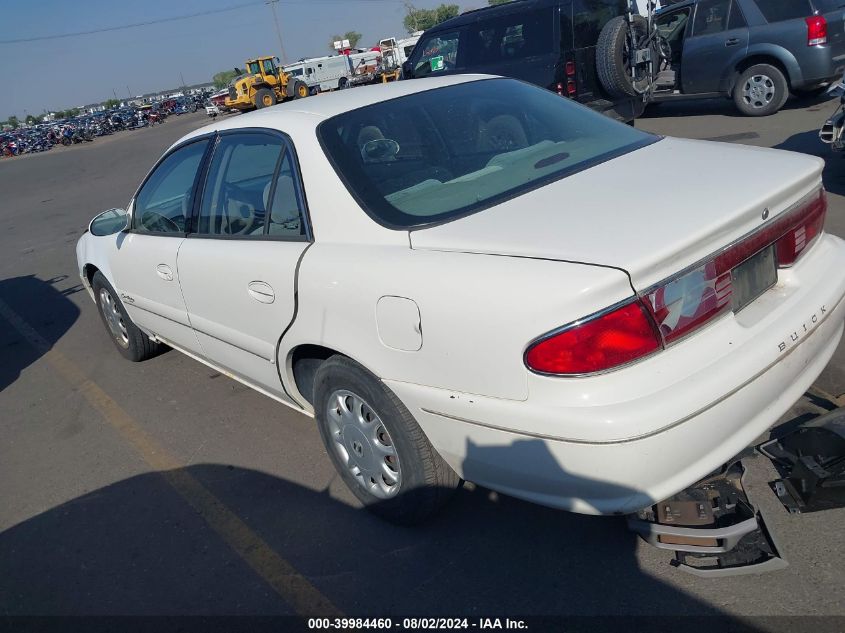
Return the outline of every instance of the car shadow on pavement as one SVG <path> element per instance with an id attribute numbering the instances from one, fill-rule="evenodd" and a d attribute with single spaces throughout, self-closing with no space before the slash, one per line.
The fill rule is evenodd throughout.
<path id="1" fill-rule="evenodd" d="M 639 617 L 644 630 L 712 630 L 716 622 L 723 631 L 753 631 L 747 622 L 726 617 L 721 612 L 640 569 L 635 554 L 638 538 L 626 531 L 623 519 L 577 515 L 522 502 L 477 486 L 464 486 L 441 514 L 423 525 L 399 528 L 332 497 L 326 490 L 313 489 L 255 470 L 218 464 L 199 464 L 184 468 L 138 475 L 91 492 L 28 519 L 0 533 L 0 614 L 272 615 L 292 613 L 292 602 L 273 590 L 240 556 L 256 547 L 242 543 L 243 529 L 231 529 L 233 514 L 345 615 L 363 617 L 435 616 L 454 617 L 552 616 L 587 617 L 565 630 L 606 630 L 602 618 Z M 511 446 L 472 447 L 469 462 L 508 459 Z M 541 441 L 525 441 L 518 451 L 544 463 L 554 460 Z M 666 565 L 665 576 L 683 573 Z M 633 630 L 627 620 L 615 630 Z M 263 569 L 273 576 L 272 559 Z M 281 577 L 294 577 L 289 568 Z"/>
<path id="2" fill-rule="evenodd" d="M 678 100 L 671 100 L 654 103 L 649 105 L 641 118 L 671 118 L 689 116 L 721 116 L 733 118 L 746 118 L 753 121 L 754 117 L 747 117 L 738 111 L 731 98 L 724 97 L 722 98 Z M 822 106 L 831 101 L 831 97 L 823 94 L 818 96 L 793 97 L 788 100 L 781 110 L 785 111 L 806 109 L 810 111 L 822 111 Z M 823 121 L 819 121 L 820 128 Z"/>
<path id="3" fill-rule="evenodd" d="M 0 280 L 0 322 L 5 326 L 0 329 L 0 392 L 17 379 L 22 371 L 36 361 L 64 335 L 79 316 L 79 308 L 68 299 L 69 295 L 84 290 L 80 284 L 60 291 L 57 286 L 63 285 L 68 276 L 63 275 L 47 280 L 42 280 L 33 275 L 29 275 Z"/>

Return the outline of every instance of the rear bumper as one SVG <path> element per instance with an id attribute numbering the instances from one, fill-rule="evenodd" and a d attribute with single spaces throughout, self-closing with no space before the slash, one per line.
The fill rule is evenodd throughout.
<path id="1" fill-rule="evenodd" d="M 716 324 L 682 344 L 627 369 L 594 378 L 569 380 L 533 377 L 529 383 L 530 398 L 522 402 L 458 393 L 389 380 L 384 381 L 412 412 L 436 449 L 463 478 L 511 495 L 548 506 L 591 514 L 629 513 L 667 498 L 692 484 L 740 453 L 776 422 L 816 379 L 835 351 L 843 333 L 845 281 L 828 274 L 845 266 L 845 243 L 827 234 L 795 268 L 784 272 L 778 286 L 734 318 Z M 721 348 L 723 355 L 715 359 L 714 348 Z"/>
<path id="2" fill-rule="evenodd" d="M 845 55 L 837 55 L 829 46 L 823 45 L 822 46 L 806 47 L 806 49 L 799 52 L 798 59 L 800 67 L 800 76 L 791 77 L 792 88 L 809 88 L 817 86 L 823 83 L 841 79 L 845 68 Z"/>

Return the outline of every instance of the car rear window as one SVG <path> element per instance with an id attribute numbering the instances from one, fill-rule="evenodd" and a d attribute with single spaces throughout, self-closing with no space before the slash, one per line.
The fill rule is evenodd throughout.
<path id="1" fill-rule="evenodd" d="M 318 136 L 328 157 L 348 189 L 370 216 L 391 228 L 412 228 L 450 220 L 488 207 L 650 143 L 659 138 L 617 122 L 542 88 L 510 79 L 488 79 L 420 92 L 357 109 L 329 119 L 318 126 Z M 567 201 L 561 199 L 561 211 L 567 210 Z"/>
<path id="2" fill-rule="evenodd" d="M 845 0 L 811 0 L 816 10 L 820 13 L 827 13 L 845 7 Z"/>
<path id="3" fill-rule="evenodd" d="M 754 0 L 766 20 L 770 23 L 794 19 L 807 17 L 813 14 L 813 11 L 808 0 Z"/>
<path id="4" fill-rule="evenodd" d="M 469 68 L 490 64 L 499 64 L 515 60 L 552 54 L 553 38 L 553 10 L 549 7 L 540 10 L 526 11 L 504 15 L 467 26 L 466 30 L 467 44 L 465 65 Z"/>

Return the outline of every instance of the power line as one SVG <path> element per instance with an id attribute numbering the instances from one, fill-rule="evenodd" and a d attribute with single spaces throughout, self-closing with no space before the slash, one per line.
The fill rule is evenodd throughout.
<path id="1" fill-rule="evenodd" d="M 222 8 L 178 16 L 97 29 L 67 33 L 5 40 L 0 40 L 0 44 L 14 44 L 67 38 L 121 30 L 177 21 L 238 10 L 242 8 L 264 4 L 264 0 L 249 2 Z M 346 3 L 350 0 L 276 0 L 283 4 L 321 4 Z M 357 2 L 397 3 L 402 0 L 353 0 Z"/>

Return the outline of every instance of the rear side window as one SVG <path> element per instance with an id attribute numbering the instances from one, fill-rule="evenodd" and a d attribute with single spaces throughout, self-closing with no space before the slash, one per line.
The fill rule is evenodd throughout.
<path id="1" fill-rule="evenodd" d="M 766 20 L 771 23 L 794 19 L 807 17 L 814 14 L 808 0 L 754 0 Z"/>
<path id="2" fill-rule="evenodd" d="M 546 8 L 541 10 L 516 13 L 481 22 L 468 26 L 466 32 L 467 42 L 466 63 L 467 67 L 499 63 L 544 55 L 552 53 L 553 35 L 552 8 Z"/>
<path id="3" fill-rule="evenodd" d="M 613 18 L 626 13 L 627 9 L 627 0 L 574 0 L 572 8 L 573 12 L 574 34 L 574 48 L 581 48 L 596 46 L 601 30 L 605 24 Z"/>

